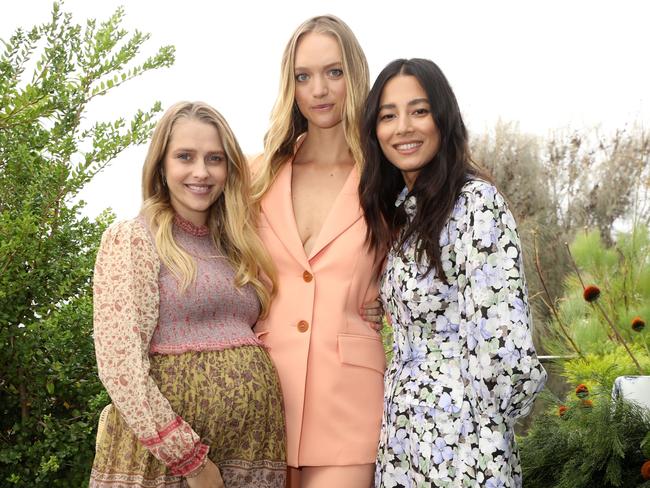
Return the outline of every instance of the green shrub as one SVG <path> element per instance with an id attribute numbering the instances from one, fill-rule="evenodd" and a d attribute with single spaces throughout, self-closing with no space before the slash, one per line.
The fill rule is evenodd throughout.
<path id="1" fill-rule="evenodd" d="M 523 486 L 527 488 L 601 488 L 618 487 L 627 488 L 644 486 L 640 471 L 645 458 L 641 450 L 641 443 L 650 428 L 650 411 L 623 401 L 612 401 L 608 394 L 591 395 L 591 404 L 585 405 L 585 400 L 573 396 L 562 405 L 567 408 L 561 416 L 558 412 L 559 404 L 552 411 L 537 416 L 527 436 L 519 441 L 524 478 Z"/>
<path id="2" fill-rule="evenodd" d="M 618 235 L 613 246 L 607 246 L 596 232 L 579 233 L 569 249 L 577 270 L 566 277 L 564 295 L 553 304 L 555 311 L 545 330 L 543 342 L 546 349 L 570 358 L 556 361 L 555 369 L 573 388 L 563 400 L 548 393 L 546 398 L 550 406 L 545 413 L 536 416 L 527 434 L 520 442 L 525 487 L 533 488 L 630 487 L 650 487 L 650 482 L 644 482 L 640 469 L 646 459 L 641 444 L 650 431 L 650 410 L 619 400 L 611 400 L 612 385 L 619 375 L 650 375 L 649 330 L 639 328 L 639 322 L 649 318 L 650 294 L 644 284 L 650 269 L 650 244 L 647 227 L 638 227 L 627 233 Z M 596 286 L 601 294 L 591 302 L 586 299 L 585 289 Z M 631 325 L 636 320 L 636 331 Z"/>
<path id="3" fill-rule="evenodd" d="M 130 121 L 91 122 L 86 119 L 86 106 L 96 97 L 149 70 L 171 65 L 174 55 L 173 47 L 164 47 L 140 64 L 133 61 L 148 36 L 137 32 L 129 36 L 120 26 L 123 16 L 122 8 L 101 25 L 90 19 L 84 27 L 74 24 L 55 2 L 51 20 L 27 31 L 20 29 L 5 43 L 0 57 L 0 486 L 33 487 L 65 487 L 86 485 L 94 450 L 94 432 L 101 407 L 109 401 L 97 377 L 92 339 L 92 313 L 91 280 L 94 261 L 101 234 L 114 217 L 107 211 L 93 221 L 79 214 L 85 204 L 77 199 L 80 190 L 125 148 L 148 140 L 160 103 L 146 111 L 138 110 Z"/>

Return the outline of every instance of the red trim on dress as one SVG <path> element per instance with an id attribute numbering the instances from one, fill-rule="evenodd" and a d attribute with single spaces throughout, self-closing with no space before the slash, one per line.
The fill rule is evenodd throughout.
<path id="1" fill-rule="evenodd" d="M 158 433 L 158 437 L 153 437 L 140 439 L 140 442 L 146 447 L 150 447 L 156 444 L 163 442 L 164 438 L 177 428 L 182 425 L 183 419 L 179 416 L 178 416 L 160 431 Z"/>
<path id="2" fill-rule="evenodd" d="M 206 226 L 199 226 L 182 217 L 178 214 L 174 214 L 174 224 L 189 234 L 198 237 L 206 237 L 209 233 L 209 228 Z"/>
<path id="3" fill-rule="evenodd" d="M 229 349 L 245 346 L 256 346 L 269 349 L 264 343 L 255 337 L 227 340 L 222 340 L 211 342 L 204 342 L 175 345 L 162 345 L 152 344 L 149 350 L 150 354 L 181 354 L 187 352 L 219 351 Z"/>
<path id="4" fill-rule="evenodd" d="M 207 445 L 203 444 L 198 440 L 187 457 L 174 463 L 168 465 L 172 474 L 179 476 L 184 476 L 190 473 L 199 467 L 202 463 L 207 455 L 209 448 Z"/>

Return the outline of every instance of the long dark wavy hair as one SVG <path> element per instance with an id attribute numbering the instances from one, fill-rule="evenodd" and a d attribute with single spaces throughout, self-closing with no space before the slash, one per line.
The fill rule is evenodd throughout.
<path id="1" fill-rule="evenodd" d="M 408 239 L 415 238 L 416 260 L 427 265 L 427 274 L 435 267 L 438 278 L 447 281 L 441 265 L 439 239 L 464 183 L 469 179 L 478 178 L 490 181 L 486 173 L 472 161 L 469 152 L 467 131 L 455 96 L 449 83 L 440 68 L 431 60 L 414 58 L 394 60 L 382 70 L 368 95 L 362 120 L 361 135 L 365 165 L 361 176 L 359 189 L 361 204 L 364 211 L 368 229 L 367 240 L 372 249 L 394 248 L 399 250 Z M 395 201 L 405 184 L 401 171 L 387 159 L 380 147 L 376 132 L 380 101 L 386 83 L 397 75 L 414 76 L 427 94 L 432 116 L 440 134 L 440 148 L 431 161 L 422 168 L 409 195 L 416 195 L 417 206 L 415 216 L 409 224 L 403 206 L 395 207 Z"/>

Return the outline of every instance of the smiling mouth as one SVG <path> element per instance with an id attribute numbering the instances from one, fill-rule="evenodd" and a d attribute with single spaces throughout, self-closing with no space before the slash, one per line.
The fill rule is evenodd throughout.
<path id="1" fill-rule="evenodd" d="M 411 154 L 417 151 L 422 145 L 422 141 L 413 141 L 415 142 L 402 143 L 393 145 L 396 151 L 402 154 Z"/>
<path id="2" fill-rule="evenodd" d="M 212 188 L 212 185 L 204 185 L 188 184 L 183 185 L 192 193 L 199 195 L 202 195 L 209 194 Z"/>

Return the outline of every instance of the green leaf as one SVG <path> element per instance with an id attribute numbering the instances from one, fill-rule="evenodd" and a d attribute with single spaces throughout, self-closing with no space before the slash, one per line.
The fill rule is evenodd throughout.
<path id="1" fill-rule="evenodd" d="M 102 234 L 115 217 L 108 209 L 94 220 L 82 215 L 85 204 L 77 195 L 91 179 L 125 149 L 150 137 L 154 115 L 160 110 L 158 104 L 147 110 L 136 110 L 141 115 L 128 121 L 120 114 L 106 121 L 94 120 L 86 105 L 91 98 L 144 71 L 136 60 L 139 53 L 146 59 L 158 56 L 162 49 L 147 52 L 143 37 L 122 29 L 122 9 L 105 22 L 86 21 L 83 29 L 55 2 L 50 19 L 34 29 L 19 30 L 4 43 L 7 52 L 0 54 L 0 351 L 0 485 L 23 487 L 50 487 L 87 486 L 94 453 L 94 430 L 100 410 L 110 401 L 97 376 L 92 334 L 92 269 Z M 165 67 L 164 61 L 152 68 Z"/>

